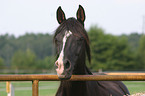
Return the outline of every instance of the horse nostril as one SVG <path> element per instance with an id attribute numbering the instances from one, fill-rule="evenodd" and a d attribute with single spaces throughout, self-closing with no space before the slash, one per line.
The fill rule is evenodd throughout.
<path id="1" fill-rule="evenodd" d="M 58 68 L 58 61 L 55 62 L 55 67 Z"/>
<path id="2" fill-rule="evenodd" d="M 71 66 L 70 62 L 67 60 L 65 64 L 65 68 L 68 70 L 70 70 Z"/>

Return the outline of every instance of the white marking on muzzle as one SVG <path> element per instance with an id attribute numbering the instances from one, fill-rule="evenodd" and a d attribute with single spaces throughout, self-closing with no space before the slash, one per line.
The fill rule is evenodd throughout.
<path id="1" fill-rule="evenodd" d="M 58 68 L 56 69 L 57 73 L 58 76 L 62 75 L 62 74 L 64 70 L 63 57 L 64 59 L 64 50 L 66 43 L 66 42 L 68 38 L 72 33 L 71 31 L 66 31 L 64 36 L 63 39 L 63 44 L 62 49 L 56 62 L 54 63 L 56 64 Z"/>

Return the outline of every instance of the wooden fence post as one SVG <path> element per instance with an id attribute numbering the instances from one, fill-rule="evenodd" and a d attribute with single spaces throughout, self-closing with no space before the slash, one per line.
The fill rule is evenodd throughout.
<path id="1" fill-rule="evenodd" d="M 39 96 L 39 80 L 33 80 L 32 83 L 32 96 Z"/>

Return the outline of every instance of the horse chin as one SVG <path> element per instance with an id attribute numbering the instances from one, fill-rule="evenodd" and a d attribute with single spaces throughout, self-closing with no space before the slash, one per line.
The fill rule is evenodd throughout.
<path id="1" fill-rule="evenodd" d="M 62 75 L 58 75 L 58 78 L 61 80 L 69 80 L 71 78 L 71 74 L 70 76 Z"/>

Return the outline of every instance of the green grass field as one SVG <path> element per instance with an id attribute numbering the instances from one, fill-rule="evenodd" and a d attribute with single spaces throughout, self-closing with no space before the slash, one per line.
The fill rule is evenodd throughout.
<path id="1" fill-rule="evenodd" d="M 39 96 L 55 96 L 55 94 L 59 85 L 59 82 L 57 81 L 40 81 L 39 84 Z M 32 96 L 32 82 L 12 82 L 12 83 L 15 88 L 15 96 Z M 145 93 L 145 82 L 141 81 L 124 81 L 124 83 L 128 88 L 131 94 L 143 92 Z M 4 82 L 0 82 L 0 96 L 7 96 L 6 89 L 6 83 Z"/>
<path id="2" fill-rule="evenodd" d="M 124 81 L 123 83 L 126 85 L 129 90 L 131 94 L 140 93 L 142 92 L 145 93 L 145 81 Z"/>
<path id="3" fill-rule="evenodd" d="M 47 81 L 49 82 L 42 81 L 44 82 L 40 81 L 39 84 L 39 96 L 54 96 L 56 92 L 59 85 L 59 82 L 55 81 Z M 13 85 L 15 89 L 15 96 L 32 96 L 32 82 L 12 82 Z M 6 90 L 6 83 L 4 82 L 0 82 L 0 96 L 7 96 L 6 93 L 7 95 Z"/>

